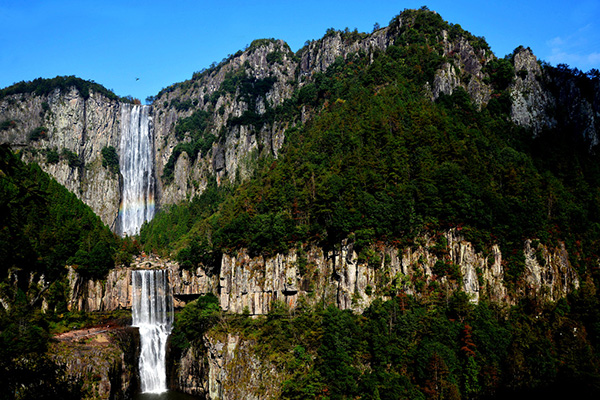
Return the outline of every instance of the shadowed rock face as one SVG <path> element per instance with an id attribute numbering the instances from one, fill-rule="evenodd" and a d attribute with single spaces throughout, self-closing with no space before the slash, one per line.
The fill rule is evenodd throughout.
<path id="1" fill-rule="evenodd" d="M 63 338 L 51 343 L 48 354 L 57 364 L 65 367 L 67 374 L 82 384 L 82 393 L 84 393 L 84 399 L 131 399 L 138 388 L 136 369 L 139 338 L 136 328 L 120 328 L 104 330 L 97 330 L 87 333 L 83 331 L 69 338 Z"/>

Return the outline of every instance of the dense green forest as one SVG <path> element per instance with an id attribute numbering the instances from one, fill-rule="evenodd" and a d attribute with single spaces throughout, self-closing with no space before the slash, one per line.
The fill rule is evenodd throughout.
<path id="1" fill-rule="evenodd" d="M 46 96 L 50 94 L 55 90 L 66 91 L 74 87 L 82 96 L 85 99 L 89 98 L 91 91 L 99 93 L 112 100 L 116 100 L 124 102 L 133 102 L 132 97 L 120 97 L 110 90 L 97 83 L 72 76 L 59 76 L 50 79 L 40 78 L 35 79 L 32 81 L 22 81 L 0 90 L 0 99 L 16 94 L 32 94 L 40 96 Z"/>
<path id="2" fill-rule="evenodd" d="M 487 251 L 495 243 L 501 246 L 505 281 L 514 295 L 523 284 L 524 267 L 523 240 L 532 238 L 552 248 L 564 242 L 581 282 L 579 289 L 555 303 L 523 297 L 513 306 L 493 304 L 484 299 L 474 305 L 464 293 L 444 294 L 432 287 L 416 296 L 394 292 L 387 301 L 376 300 L 361 315 L 320 303 L 311 308 L 301 300 L 294 311 L 276 302 L 268 316 L 228 315 L 219 309 L 217 298 L 209 295 L 187 305 L 178 315 L 171 340 L 174 357 L 191 346 L 203 348 L 202 334 L 236 333 L 254 343 L 259 358 L 287 377 L 281 395 L 287 399 L 491 398 L 556 396 L 595 397 L 600 393 L 600 267 L 600 160 L 573 118 L 557 114 L 557 125 L 536 134 L 511 122 L 509 86 L 520 72 L 514 69 L 514 53 L 485 63 L 484 74 L 493 91 L 489 102 L 479 107 L 461 87 L 432 101 L 430 85 L 439 66 L 456 60 L 443 55 L 442 29 L 453 39 L 465 38 L 475 49 L 489 51 L 486 41 L 444 21 L 438 14 L 423 10 L 407 10 L 389 23 L 396 43 L 371 55 L 361 52 L 336 60 L 327 70 L 295 83 L 296 90 L 286 102 L 259 115 L 254 109 L 274 85 L 274 78 L 258 80 L 238 71 L 230 72 L 208 103 L 208 111 L 197 108 L 199 102 L 170 99 L 170 107 L 191 112 L 175 124 L 174 133 L 180 141 L 162 172 L 163 184 L 171 183 L 177 158 L 185 152 L 191 160 L 206 156 L 225 136 L 210 133 L 212 113 L 219 94 L 237 95 L 249 105 L 247 112 L 227 122 L 228 129 L 242 124 L 260 135 L 261 127 L 277 122 L 286 127 L 285 142 L 277 158 L 262 154 L 253 161 L 253 176 L 244 182 L 210 179 L 203 193 L 184 203 L 164 208 L 152 221 L 144 225 L 138 239 L 146 251 L 175 257 L 184 268 L 203 267 L 208 273 L 218 273 L 222 254 L 245 248 L 253 255 L 270 256 L 314 244 L 330 250 L 346 239 L 354 245 L 361 261 L 368 261 L 371 247 L 381 243 L 403 249 L 420 236 L 456 228 L 479 250 Z M 82 276 L 102 280 L 115 264 L 127 263 L 138 249 L 135 241 L 116 237 L 87 207 L 34 164 L 24 165 L 8 147 L 0 146 L 0 256 L 5 280 L 0 286 L 1 295 L 13 306 L 0 309 L 0 387 L 8 388 L 0 398 L 9 398 L 20 388 L 30 388 L 23 398 L 78 398 L 80 390 L 45 355 L 50 333 L 86 323 L 88 316 L 67 312 L 66 265 L 72 265 Z M 67 77 L 19 83 L 0 92 L 0 98 L 19 92 L 45 95 L 57 88 L 77 87 L 85 98 L 91 89 L 106 94 L 92 82 Z M 543 64 L 544 72 L 559 93 L 559 82 L 574 82 L 584 95 L 593 98 L 600 76 Z M 118 157 L 114 147 L 102 148 L 103 164 L 118 175 Z M 351 42 L 367 35 L 344 30 L 343 39 Z M 48 300 L 49 311 L 40 312 L 41 294 Z M 43 377 L 46 387 L 29 380 L 31 375 Z M 272 53 L 268 62 L 281 62 L 281 53 Z M 45 281 L 30 283 L 30 274 Z M 11 128 L 11 121 L 5 121 L 0 130 Z"/>

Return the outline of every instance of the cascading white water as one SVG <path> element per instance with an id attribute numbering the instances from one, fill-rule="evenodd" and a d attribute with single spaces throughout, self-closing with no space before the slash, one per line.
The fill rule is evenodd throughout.
<path id="1" fill-rule="evenodd" d="M 132 312 L 133 326 L 139 327 L 140 337 L 140 348 L 139 369 L 142 393 L 161 393 L 167 391 L 166 372 L 166 364 L 165 360 L 167 339 L 171 331 L 173 319 L 173 302 L 166 270 L 134 270 L 132 274 L 132 304 Z"/>
<path id="2" fill-rule="evenodd" d="M 122 104 L 121 113 L 120 169 L 123 179 L 121 202 L 119 216 L 120 232 L 123 236 L 137 234 L 144 222 L 153 219 L 155 206 L 154 199 L 155 186 L 154 175 L 154 161 L 152 133 L 152 119 L 150 115 L 150 106 L 126 104 Z"/>

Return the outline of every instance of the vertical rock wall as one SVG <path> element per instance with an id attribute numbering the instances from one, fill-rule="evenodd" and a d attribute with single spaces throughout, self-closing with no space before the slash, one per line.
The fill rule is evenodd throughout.
<path id="1" fill-rule="evenodd" d="M 82 384 L 82 391 L 83 399 L 108 399 L 115 400 L 132 398 L 137 389 L 136 368 L 137 343 L 139 339 L 136 329 L 130 329 L 101 333 L 81 341 L 71 340 L 64 340 L 51 343 L 48 354 L 57 364 L 65 367 L 67 375 L 72 377 Z"/>
<path id="2" fill-rule="evenodd" d="M 155 268 L 168 269 L 176 308 L 200 295 L 212 293 L 218 296 L 222 310 L 234 313 L 248 312 L 252 315 L 263 315 L 268 313 L 274 301 L 281 301 L 294 308 L 302 296 L 310 305 L 321 301 L 358 312 L 367 308 L 375 298 L 389 299 L 399 293 L 421 296 L 424 285 L 434 283 L 441 286 L 448 295 L 457 290 L 466 292 L 474 303 L 482 299 L 499 303 L 514 304 L 520 296 L 534 296 L 550 301 L 556 301 L 578 287 L 580 278 L 570 264 L 568 254 L 563 244 L 553 249 L 531 240 L 524 241 L 525 269 L 520 282 L 509 292 L 505 282 L 503 257 L 498 246 L 492 246 L 488 252 L 478 251 L 455 230 L 450 230 L 442 235 L 419 238 L 413 246 L 401 249 L 390 246 L 373 246 L 368 259 L 362 261 L 351 243 L 345 242 L 330 251 L 314 246 L 269 257 L 250 257 L 246 251 L 240 251 L 235 255 L 223 254 L 219 275 L 209 273 L 200 267 L 193 270 L 181 269 L 177 262 L 153 257 L 139 257 L 131 267 L 112 270 L 105 281 L 84 280 L 71 268 L 68 275 L 71 292 L 70 309 L 89 311 L 106 311 L 131 308 L 131 269 Z"/>
<path id="3" fill-rule="evenodd" d="M 120 198 L 119 177 L 102 166 L 102 148 L 109 146 L 119 149 L 120 131 L 120 103 L 92 91 L 86 100 L 74 87 L 65 93 L 57 90 L 46 96 L 39 96 L 31 94 L 20 94 L 9 96 L 0 100 L 0 121 L 15 121 L 14 126 L 7 130 L 0 132 L 0 143 L 7 143 L 23 154 L 23 160 L 27 162 L 36 162 L 47 172 L 89 206 L 107 225 L 112 226 L 118 211 Z M 28 134 L 38 127 L 47 127 L 46 134 L 37 140 L 31 140 Z M 62 155 L 57 162 L 48 162 L 47 153 L 50 149 Z M 63 153 L 67 151 L 77 155 L 79 162 L 70 162 Z"/>

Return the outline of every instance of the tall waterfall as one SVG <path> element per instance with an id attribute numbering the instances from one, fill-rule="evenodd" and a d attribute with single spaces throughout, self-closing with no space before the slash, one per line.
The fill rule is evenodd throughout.
<path id="1" fill-rule="evenodd" d="M 159 393 L 167 391 L 165 354 L 167 339 L 170 333 L 173 320 L 173 306 L 172 297 L 168 280 L 168 270 L 134 270 L 132 274 L 132 303 L 132 310 L 133 326 L 139 327 L 140 337 L 140 350 L 139 367 L 142 392 Z"/>
<path id="2" fill-rule="evenodd" d="M 121 112 L 120 168 L 123 180 L 120 210 L 119 215 L 120 232 L 123 236 L 137 234 L 144 222 L 152 219 L 154 215 L 154 195 L 155 191 L 154 168 L 154 158 L 150 106 L 122 104 Z"/>

